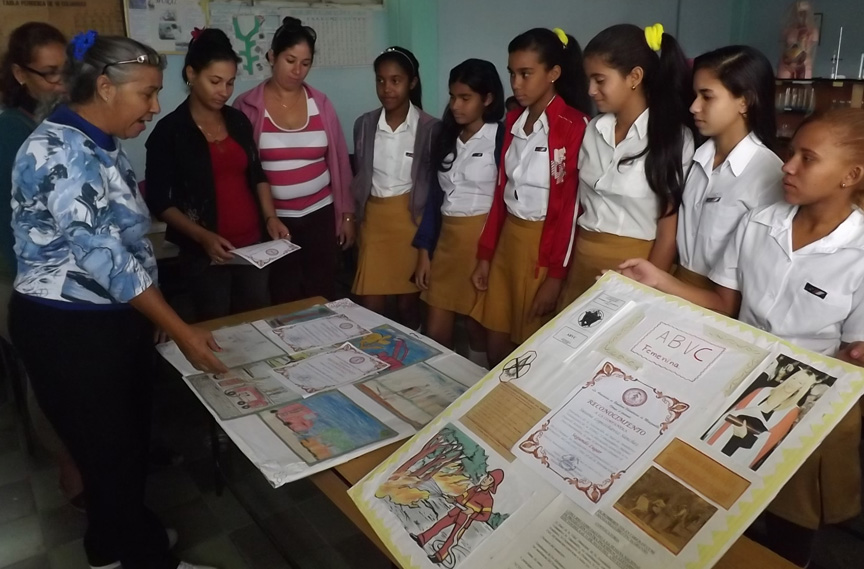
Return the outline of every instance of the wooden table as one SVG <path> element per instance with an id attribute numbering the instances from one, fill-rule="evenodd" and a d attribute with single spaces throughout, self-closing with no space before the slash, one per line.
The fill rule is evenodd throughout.
<path id="1" fill-rule="evenodd" d="M 399 565 L 384 545 L 348 495 L 347 490 L 385 460 L 402 445 L 403 441 L 379 449 L 326 471 L 312 475 L 310 479 L 349 519 L 370 540 L 397 566 Z M 797 567 L 746 537 L 742 536 L 716 565 L 714 569 L 797 569 Z M 202 324 L 206 328 L 214 329 L 243 323 L 298 311 L 328 301 L 320 296 L 212 320 Z"/>

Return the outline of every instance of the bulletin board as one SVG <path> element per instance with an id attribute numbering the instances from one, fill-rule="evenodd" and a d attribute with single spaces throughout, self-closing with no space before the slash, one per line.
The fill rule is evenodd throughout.
<path id="1" fill-rule="evenodd" d="M 209 0 L 125 0 L 124 4 L 130 37 L 152 47 L 160 53 L 169 54 L 182 54 L 186 52 L 193 28 L 203 28 L 207 25 L 209 14 Z M 231 2 L 232 6 L 243 6 L 241 2 Z"/>
<path id="2" fill-rule="evenodd" d="M 58 28 L 69 38 L 82 31 L 93 29 L 104 35 L 126 35 L 123 0 L 0 0 L 0 21 L 4 22 L 0 28 L 0 51 L 5 52 L 9 35 L 15 29 L 22 24 L 33 21 L 46 22 Z"/>
<path id="3" fill-rule="evenodd" d="M 238 70 L 238 80 L 261 80 L 269 76 L 266 54 L 275 31 L 279 28 L 284 17 L 291 16 L 298 18 L 316 31 L 317 37 L 315 60 L 315 67 L 364 67 L 370 65 L 374 57 L 372 52 L 373 38 L 372 18 L 369 8 L 325 7 L 317 8 L 302 8 L 275 1 L 257 1 L 252 5 L 243 5 L 236 2 L 210 1 L 209 6 L 210 13 L 209 26 L 224 30 L 231 40 L 242 61 Z"/>

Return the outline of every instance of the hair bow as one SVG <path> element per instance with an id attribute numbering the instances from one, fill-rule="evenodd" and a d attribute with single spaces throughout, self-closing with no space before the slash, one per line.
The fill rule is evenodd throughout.
<path id="1" fill-rule="evenodd" d="M 561 42 L 566 48 L 569 42 L 569 38 L 564 30 L 556 27 L 552 30 L 557 36 Z"/>
<path id="2" fill-rule="evenodd" d="M 648 46 L 654 51 L 660 51 L 662 43 L 662 38 L 664 31 L 663 25 L 659 23 L 654 24 L 645 28 L 645 35 Z"/>
<path id="3" fill-rule="evenodd" d="M 73 56 L 76 61 L 83 61 L 83 59 L 89 50 L 94 44 L 97 37 L 97 32 L 94 30 L 88 30 L 87 32 L 83 32 L 78 34 L 71 40 L 74 47 Z"/>
<path id="4" fill-rule="evenodd" d="M 197 40 L 206 28 L 202 29 L 202 28 L 195 27 L 191 32 L 192 40 L 193 41 Z"/>

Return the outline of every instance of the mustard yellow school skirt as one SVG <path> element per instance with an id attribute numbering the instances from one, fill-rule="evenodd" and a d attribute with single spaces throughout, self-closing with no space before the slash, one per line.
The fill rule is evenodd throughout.
<path id="1" fill-rule="evenodd" d="M 861 409 L 856 405 L 841 421 L 787 483 L 768 507 L 768 511 L 788 521 L 810 529 L 818 529 L 821 523 L 838 523 L 855 517 L 861 512 L 861 467 L 859 455 L 859 446 L 861 438 Z"/>
<path id="2" fill-rule="evenodd" d="M 418 252 L 412 245 L 417 226 L 410 212 L 410 193 L 388 198 L 369 197 L 366 205 L 364 218 L 360 228 L 358 266 L 351 292 L 358 295 L 390 295 L 416 293 L 420 291 L 413 282 L 413 276 L 416 266 Z"/>
<path id="3" fill-rule="evenodd" d="M 678 265 L 673 273 L 676 278 L 684 283 L 697 287 L 704 290 L 714 290 L 714 284 L 708 277 L 695 272 Z"/>
<path id="4" fill-rule="evenodd" d="M 568 306 L 591 287 L 604 270 L 615 269 L 624 261 L 631 258 L 648 258 L 654 242 L 605 233 L 593 232 L 580 229 L 576 241 L 574 256 L 558 304 L 559 312 Z"/>
<path id="5" fill-rule="evenodd" d="M 467 217 L 443 216 L 441 231 L 431 264 L 428 290 L 421 293 L 421 297 L 429 306 L 465 315 L 470 314 L 477 300 L 477 292 L 471 281 L 471 276 L 476 265 L 477 245 L 485 223 L 487 214 Z"/>
<path id="6" fill-rule="evenodd" d="M 508 214 L 501 232 L 492 262 L 488 279 L 488 290 L 477 295 L 477 302 L 469 315 L 488 329 L 496 332 L 509 333 L 512 342 L 521 344 L 555 315 L 551 314 L 544 317 L 528 319 L 535 295 L 546 278 L 547 268 L 538 266 L 539 249 L 544 221 L 527 221 Z"/>

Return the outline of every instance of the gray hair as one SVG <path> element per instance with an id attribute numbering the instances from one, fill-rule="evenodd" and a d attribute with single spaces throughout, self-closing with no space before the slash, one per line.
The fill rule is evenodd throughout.
<path id="1" fill-rule="evenodd" d="M 165 59 L 151 47 L 129 38 L 118 36 L 97 36 L 93 44 L 79 61 L 75 56 L 75 40 L 67 46 L 67 58 L 63 73 L 67 101 L 74 104 L 87 102 L 94 97 L 98 78 L 104 73 L 113 84 L 120 84 L 132 81 L 142 65 L 154 66 L 161 69 L 165 69 Z M 137 59 L 141 63 L 134 63 Z"/>

